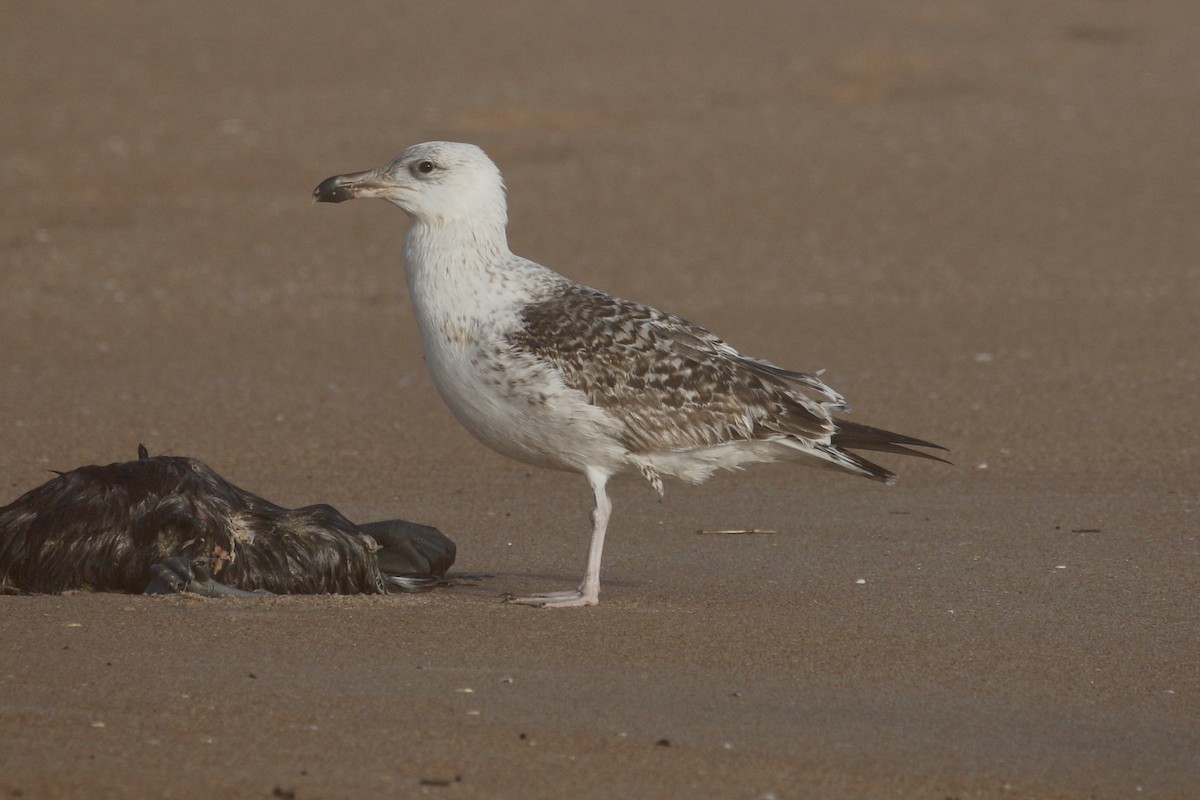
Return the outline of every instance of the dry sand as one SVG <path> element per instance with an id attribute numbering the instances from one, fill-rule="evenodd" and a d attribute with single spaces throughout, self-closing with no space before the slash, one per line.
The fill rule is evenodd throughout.
<path id="1" fill-rule="evenodd" d="M 0 503 L 46 479 L 48 469 L 129 459 L 137 447 L 201 457 L 235 482 L 284 503 L 331 502 L 356 520 L 401 516 L 438 525 L 460 544 L 459 570 L 492 573 L 487 581 L 423 596 L 228 601 L 87 595 L 0 598 L 0 797 L 174 797 L 1103 798 L 1200 796 L 1199 554 L 1200 388 L 1200 14 L 1193 0 L 734 4 L 579 4 L 111 2 L 6 3 L 0 38 L 0 249 Z M 780 464 L 654 495 L 638 478 L 616 481 L 601 607 L 548 612 L 500 604 L 500 596 L 577 582 L 586 553 L 588 493 L 582 478 L 517 466 L 475 444 L 442 406 L 422 365 L 399 262 L 404 215 L 382 203 L 315 208 L 308 195 L 322 177 L 383 162 L 406 145 L 435 137 L 476 141 L 493 155 L 509 180 L 513 248 L 598 288 L 668 309 L 714 329 L 744 351 L 795 368 L 818 369 L 856 405 L 854 417 L 949 445 L 956 467 L 891 459 L 902 480 L 896 488 Z M 774 528 L 773 536 L 697 536 L 697 528 Z"/>

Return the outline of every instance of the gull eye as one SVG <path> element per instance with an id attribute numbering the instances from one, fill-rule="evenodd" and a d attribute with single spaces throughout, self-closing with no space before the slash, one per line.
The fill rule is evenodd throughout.
<path id="1" fill-rule="evenodd" d="M 415 170 L 420 173 L 427 175 L 433 172 L 435 168 L 435 164 L 429 160 L 422 160 L 415 165 Z"/>

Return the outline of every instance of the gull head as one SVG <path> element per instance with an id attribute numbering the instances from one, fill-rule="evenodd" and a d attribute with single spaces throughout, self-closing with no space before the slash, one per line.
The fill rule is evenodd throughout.
<path id="1" fill-rule="evenodd" d="M 382 198 L 401 208 L 415 221 L 436 226 L 458 221 L 499 221 L 502 226 L 506 219 L 504 186 L 499 170 L 483 150 L 472 144 L 449 142 L 428 142 L 410 147 L 387 164 L 367 171 L 333 176 L 323 181 L 314 191 L 314 201 L 338 203 L 355 198 Z"/>

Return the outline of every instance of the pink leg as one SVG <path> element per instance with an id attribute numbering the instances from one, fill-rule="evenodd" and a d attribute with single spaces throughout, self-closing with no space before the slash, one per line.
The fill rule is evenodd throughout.
<path id="1" fill-rule="evenodd" d="M 612 506 L 605 489 L 609 474 L 589 469 L 586 475 L 595 495 L 595 506 L 591 514 L 593 528 L 585 576 L 578 589 L 540 594 L 511 600 L 510 602 L 541 607 L 572 607 L 597 605 L 600 586 L 600 570 L 604 540 Z"/>

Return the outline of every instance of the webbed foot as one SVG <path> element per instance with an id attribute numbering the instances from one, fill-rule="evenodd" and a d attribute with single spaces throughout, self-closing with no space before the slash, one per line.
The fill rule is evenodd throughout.
<path id="1" fill-rule="evenodd" d="M 528 605 L 536 607 L 552 607 L 556 608 L 594 606 L 598 604 L 598 591 L 590 594 L 585 592 L 581 589 L 552 592 L 517 598 L 507 598 L 506 602 L 516 604 Z"/>

